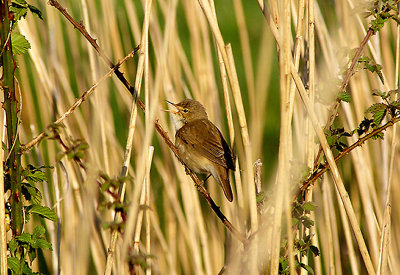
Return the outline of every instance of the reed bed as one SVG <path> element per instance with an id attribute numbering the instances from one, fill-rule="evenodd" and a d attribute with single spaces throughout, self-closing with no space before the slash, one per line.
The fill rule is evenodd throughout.
<path id="1" fill-rule="evenodd" d="M 46 222 L 53 250 L 42 254 L 34 267 L 50 274 L 128 274 L 134 270 L 139 274 L 278 274 L 282 241 L 287 238 L 288 274 L 307 273 L 295 265 L 295 257 L 312 268 L 316 274 L 396 274 L 400 269 L 400 174 L 397 126 L 387 127 L 382 141 L 369 139 L 336 163 L 323 130 L 352 59 L 367 33 L 371 19 L 363 16 L 370 2 L 346 0 L 328 1 L 254 1 L 172 0 L 112 1 L 82 0 L 59 2 L 73 18 L 82 24 L 113 63 L 119 62 L 139 45 L 139 50 L 119 67 L 146 107 L 144 112 L 97 52 L 58 10 L 44 1 L 31 1 L 43 11 L 43 22 L 30 15 L 17 26 L 31 43 L 30 52 L 18 59 L 18 81 L 21 88 L 22 104 L 20 135 L 22 143 L 28 143 L 66 112 L 75 101 L 95 84 L 89 96 L 61 123 L 60 136 L 70 148 L 84 140 L 89 146 L 83 161 L 85 168 L 62 155 L 65 150 L 56 139 L 44 139 L 25 156 L 24 163 L 54 166 L 47 173 L 50 181 L 41 186 L 45 204 L 58 212 L 58 222 Z M 154 126 L 156 120 L 173 142 L 175 131 L 167 113 L 165 100 L 179 102 L 185 98 L 194 98 L 204 105 L 210 118 L 219 128 L 237 155 L 237 170 L 231 175 L 235 200 L 229 203 L 213 179 L 207 179 L 206 188 L 234 229 L 247 239 L 244 243 L 223 224 L 196 189 L 194 183 Z M 378 33 L 370 37 L 361 54 L 382 65 L 383 84 L 378 75 L 356 67 L 350 75 L 347 90 L 352 94 L 352 102 L 340 104 L 335 125 L 349 131 L 355 129 L 366 115 L 367 108 L 380 99 L 370 94 L 374 88 L 385 92 L 399 89 L 400 29 L 394 21 L 389 21 Z M 309 214 L 315 225 L 297 232 L 292 225 L 292 202 L 302 181 L 312 170 L 320 145 L 331 168 L 305 194 L 305 200 L 313 202 L 317 209 Z M 121 220 L 121 216 L 103 205 L 117 199 L 99 188 L 100 172 L 111 178 L 123 177 L 125 183 L 119 189 L 120 198 L 128 202 L 123 235 L 103 226 Z M 321 256 L 298 256 L 293 240 L 310 233 L 313 244 L 320 249 Z M 347 145 L 356 142 L 358 135 L 345 138 Z M 265 193 L 263 205 L 256 199 L 261 190 Z"/>

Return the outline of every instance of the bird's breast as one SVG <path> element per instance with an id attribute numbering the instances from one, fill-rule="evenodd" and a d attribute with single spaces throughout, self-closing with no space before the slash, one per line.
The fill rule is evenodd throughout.
<path id="1" fill-rule="evenodd" d="M 213 163 L 205 157 L 196 152 L 190 145 L 185 143 L 181 139 L 177 138 L 175 142 L 175 144 L 183 161 L 193 172 L 198 173 L 209 173 L 212 169 Z"/>

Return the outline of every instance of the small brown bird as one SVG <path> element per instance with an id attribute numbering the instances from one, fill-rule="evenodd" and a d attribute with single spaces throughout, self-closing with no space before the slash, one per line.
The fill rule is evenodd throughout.
<path id="1" fill-rule="evenodd" d="M 211 174 L 222 188 L 226 197 L 230 201 L 234 200 L 229 179 L 229 170 L 235 170 L 235 157 L 219 130 L 208 118 L 205 108 L 198 101 L 190 99 L 186 99 L 181 102 L 176 104 L 166 101 L 170 104 L 176 107 L 177 111 L 168 110 L 172 115 L 172 119 L 176 129 L 175 144 L 183 161 L 193 172 L 201 174 Z"/>

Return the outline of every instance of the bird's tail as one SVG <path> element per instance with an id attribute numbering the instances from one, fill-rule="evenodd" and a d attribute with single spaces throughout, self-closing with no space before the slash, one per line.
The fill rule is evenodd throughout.
<path id="1" fill-rule="evenodd" d="M 214 171 L 212 171 L 212 175 L 214 178 L 222 188 L 226 197 L 231 203 L 233 199 L 233 195 L 230 183 L 229 176 L 229 169 L 219 165 L 214 165 Z"/>

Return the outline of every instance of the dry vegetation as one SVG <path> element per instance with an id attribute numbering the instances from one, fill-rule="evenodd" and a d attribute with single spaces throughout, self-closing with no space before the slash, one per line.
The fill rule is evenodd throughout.
<path id="1" fill-rule="evenodd" d="M 31 51 L 18 59 L 18 77 L 22 98 L 20 134 L 22 143 L 27 143 L 68 110 L 77 98 L 101 79 L 93 93 L 64 121 L 58 139 L 44 139 L 23 158 L 25 164 L 52 165 L 53 169 L 48 170 L 49 182 L 42 184 L 43 204 L 55 209 L 58 215 L 58 222 L 45 221 L 53 250 L 43 253 L 41 267 L 47 266 L 49 274 L 78 274 L 128 274 L 128 258 L 138 274 L 217 274 L 225 266 L 227 274 L 277 274 L 281 241 L 288 236 L 289 244 L 286 248 L 292 274 L 297 273 L 292 260 L 297 251 L 291 244 L 294 238 L 308 234 L 306 229 L 298 231 L 291 227 L 291 204 L 301 181 L 311 171 L 321 143 L 331 168 L 306 193 L 305 198 L 315 203 L 317 209 L 309 214 L 316 225 L 311 227 L 312 243 L 320 249 L 321 256 L 302 257 L 301 261 L 311 266 L 316 274 L 397 274 L 400 268 L 400 175 L 397 125 L 386 129 L 383 140 L 368 140 L 334 165 L 322 130 L 351 60 L 366 35 L 371 18 L 363 16 L 371 1 L 338 0 L 334 1 L 265 1 L 267 6 L 263 15 L 263 1 L 220 1 L 206 0 L 110 1 L 83 0 L 60 2 L 74 18 L 82 23 L 113 63 L 121 60 L 140 44 L 140 50 L 119 68 L 137 90 L 146 108 L 145 113 L 133 103 L 132 96 L 115 75 L 102 79 L 110 70 L 107 65 L 83 36 L 53 7 L 43 1 L 33 1 L 44 13 L 44 22 L 30 15 L 18 23 L 19 30 L 31 42 Z M 167 114 L 160 111 L 166 108 L 165 98 L 176 103 L 186 97 L 198 99 L 206 108 L 210 118 L 221 130 L 238 155 L 238 169 L 232 176 L 235 191 L 234 201 L 229 203 L 213 179 L 207 180 L 207 188 L 217 205 L 237 230 L 251 239 L 244 244 L 225 227 L 195 188 L 194 183 L 154 127 L 155 119 L 174 139 L 174 129 Z M 381 99 L 370 94 L 374 88 L 385 92 L 399 88 L 399 28 L 395 21 L 388 21 L 380 31 L 369 39 L 362 53 L 382 65 L 383 84 L 377 74 L 356 67 L 348 85 L 353 101 L 341 103 L 335 125 L 349 131 L 355 129 L 363 119 L 369 106 Z M 110 259 L 111 230 L 102 227 L 114 221 L 114 210 L 103 206 L 117 198 L 99 188 L 100 172 L 111 178 L 120 177 L 123 164 L 128 166 L 126 183 L 120 192 L 128 203 L 123 235 L 114 233 L 115 253 Z M 266 193 L 262 211 L 257 210 L 254 162 L 261 158 L 261 189 Z M 79 144 L 81 139 L 90 145 L 81 163 L 61 155 Z M 348 145 L 358 140 L 357 134 L 343 139 Z M 33 220 L 25 227 L 28 232 L 38 220 Z"/>

